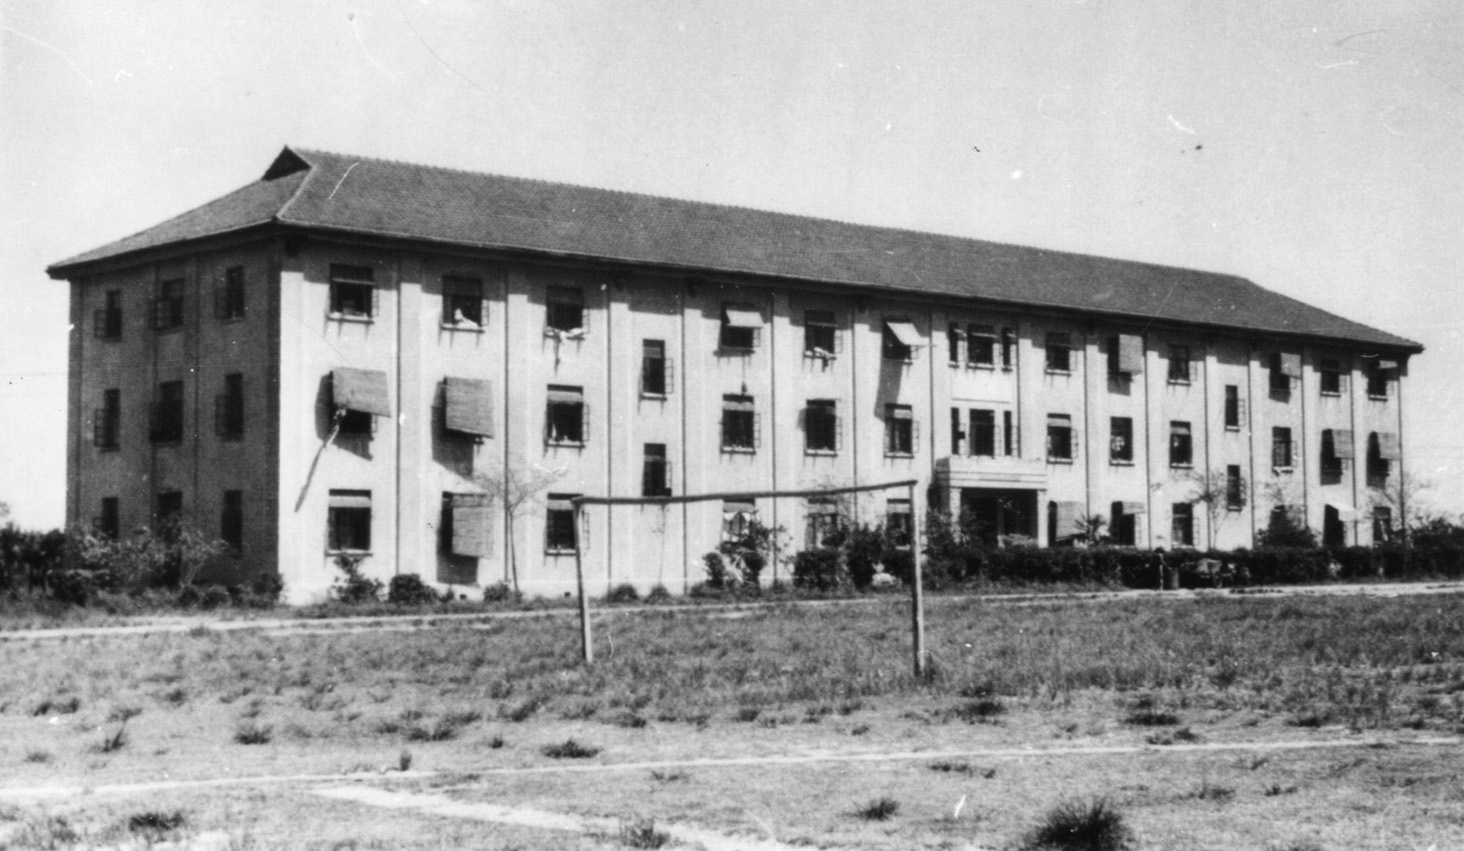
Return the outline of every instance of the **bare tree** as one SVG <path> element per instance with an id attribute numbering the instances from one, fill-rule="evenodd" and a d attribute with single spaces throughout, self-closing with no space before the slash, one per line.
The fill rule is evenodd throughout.
<path id="1" fill-rule="evenodd" d="M 1426 494 L 1435 487 L 1436 481 L 1426 477 L 1413 475 L 1404 476 L 1400 470 L 1398 475 L 1389 476 L 1382 488 L 1369 488 L 1368 509 L 1388 508 L 1405 543 L 1411 530 L 1426 522 L 1434 514 L 1434 510 Z M 1372 513 L 1370 509 L 1366 519 L 1372 520 Z"/>
<path id="2" fill-rule="evenodd" d="M 1244 506 L 1250 496 L 1244 476 L 1234 481 L 1235 491 L 1231 490 L 1231 483 L 1223 466 L 1208 470 L 1190 470 L 1185 479 L 1194 486 L 1193 502 L 1203 505 L 1207 520 L 1208 549 L 1214 549 L 1219 530 L 1228 518 L 1232 505 Z M 1280 503 L 1285 501 L 1285 492 L 1278 492 Z"/>
<path id="3" fill-rule="evenodd" d="M 473 478 L 476 485 L 494 502 L 502 506 L 508 520 L 507 543 L 510 573 L 513 591 L 519 593 L 519 579 L 517 565 L 515 531 L 518 519 L 525 508 L 531 505 L 542 491 L 563 475 L 564 468 L 550 469 L 535 464 L 528 466 L 520 461 L 506 464 L 498 470 L 476 472 Z"/>
<path id="4" fill-rule="evenodd" d="M 1104 515 L 1096 514 L 1081 516 L 1077 519 L 1077 527 L 1080 538 L 1086 543 L 1091 546 L 1099 544 L 1107 537 L 1104 533 L 1104 528 L 1108 522 Z"/>

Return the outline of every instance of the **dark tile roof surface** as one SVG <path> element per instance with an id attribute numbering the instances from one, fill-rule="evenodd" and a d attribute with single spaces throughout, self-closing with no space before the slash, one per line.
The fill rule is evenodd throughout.
<path id="1" fill-rule="evenodd" d="M 465 246 L 519 250 L 726 273 L 734 273 L 949 296 L 1272 333 L 1301 335 L 1422 351 L 1416 342 L 1336 316 L 1236 276 L 944 235 L 864 225 L 728 206 L 298 149 L 285 148 L 260 181 L 147 230 L 55 264 L 49 271 L 56 278 L 83 264 L 182 241 L 269 223 L 388 236 Z"/>

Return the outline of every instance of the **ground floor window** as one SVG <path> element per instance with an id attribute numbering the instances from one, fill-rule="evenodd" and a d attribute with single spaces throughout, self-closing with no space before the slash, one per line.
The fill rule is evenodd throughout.
<path id="1" fill-rule="evenodd" d="M 547 508 L 545 530 L 545 549 L 549 552 L 574 552 L 577 546 L 577 532 L 574 520 L 574 512 L 571 500 L 578 494 L 549 494 L 547 501 Z"/>
<path id="2" fill-rule="evenodd" d="M 371 490 L 331 490 L 329 494 L 328 511 L 328 550 L 334 552 L 369 552 L 371 548 L 372 515 Z"/>
<path id="3" fill-rule="evenodd" d="M 1194 546 L 1194 528 L 1193 505 L 1189 503 L 1174 503 L 1172 507 L 1172 523 L 1171 538 L 1174 546 Z"/>

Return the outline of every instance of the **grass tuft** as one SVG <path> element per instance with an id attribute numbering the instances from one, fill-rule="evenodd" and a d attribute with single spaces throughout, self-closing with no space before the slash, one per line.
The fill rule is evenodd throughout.
<path id="1" fill-rule="evenodd" d="M 656 830 L 654 820 L 650 818 L 643 818 L 627 823 L 623 823 L 620 828 L 618 838 L 619 843 L 631 848 L 642 849 L 657 849 L 667 846 L 671 841 L 670 834 Z"/>
<path id="2" fill-rule="evenodd" d="M 258 725 L 251 721 L 244 721 L 236 728 L 233 738 L 235 742 L 244 745 L 260 745 L 269 743 L 272 738 L 272 728 L 267 725 Z"/>
<path id="3" fill-rule="evenodd" d="M 1060 803 L 1048 812 L 1043 822 L 1029 834 L 1024 847 L 1030 851 L 1125 851 L 1134 847 L 1135 840 L 1121 813 L 1105 799 L 1097 798 L 1090 801 L 1071 801 Z"/>
<path id="4" fill-rule="evenodd" d="M 871 801 L 854 811 L 854 816 L 867 821 L 886 821 L 894 817 L 899 809 L 899 802 L 889 797 L 882 797 Z"/>
<path id="5" fill-rule="evenodd" d="M 601 751 L 597 747 L 582 745 L 571 738 L 560 744 L 548 745 L 541 748 L 541 752 L 546 756 L 558 759 L 583 759 L 595 757 Z"/>
<path id="6" fill-rule="evenodd" d="M 177 830 L 185 824 L 186 819 L 183 812 L 175 810 L 170 812 L 154 811 L 148 811 L 130 816 L 127 821 L 128 829 L 135 833 L 159 834 Z"/>

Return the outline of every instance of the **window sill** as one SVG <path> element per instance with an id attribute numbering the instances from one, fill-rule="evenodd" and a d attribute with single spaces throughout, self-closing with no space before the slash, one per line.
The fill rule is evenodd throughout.
<path id="1" fill-rule="evenodd" d="M 1382 395 L 1368 394 L 1368 398 L 1370 401 L 1387 402 L 1391 397 L 1387 395 Z"/>
<path id="2" fill-rule="evenodd" d="M 1227 432 L 1233 432 L 1237 433 L 1241 430 L 1239 425 L 1227 425 L 1224 427 Z"/>
<path id="3" fill-rule="evenodd" d="M 826 353 L 821 353 L 806 349 L 803 353 L 803 357 L 807 359 L 820 361 L 826 364 L 837 360 L 837 355 Z"/>
<path id="4" fill-rule="evenodd" d="M 1115 381 L 1123 383 L 1131 383 L 1133 380 L 1133 374 L 1125 372 L 1108 372 L 1108 379 L 1111 381 Z"/>
<path id="5" fill-rule="evenodd" d="M 665 393 L 656 393 L 644 391 L 640 391 L 640 397 L 643 399 L 647 399 L 665 402 L 670 394 Z"/>
<path id="6" fill-rule="evenodd" d="M 1193 382 L 1188 379 L 1184 379 L 1168 378 L 1167 383 L 1172 386 L 1190 386 Z"/>
<path id="7" fill-rule="evenodd" d="M 1109 466 L 1124 467 L 1133 467 L 1136 463 L 1132 460 L 1114 459 L 1109 459 Z"/>
<path id="8" fill-rule="evenodd" d="M 1342 395 L 1340 391 L 1330 391 L 1324 390 L 1319 392 L 1322 397 L 1338 398 Z"/>
<path id="9" fill-rule="evenodd" d="M 1074 463 L 1074 459 L 1070 458 L 1058 458 L 1048 457 L 1045 462 L 1049 464 L 1071 465 Z"/>
<path id="10" fill-rule="evenodd" d="M 1193 470 L 1194 466 L 1192 462 L 1186 463 L 1175 463 L 1171 462 L 1169 465 L 1170 469 L 1179 470 Z"/>
<path id="11" fill-rule="evenodd" d="M 1234 512 L 1236 513 L 1243 512 L 1244 508 L 1244 505 L 1227 505 L 1225 510 L 1228 512 Z"/>
<path id="12" fill-rule="evenodd" d="M 176 448 L 182 445 L 183 441 L 181 437 L 180 438 L 160 439 L 150 439 L 150 444 L 155 448 Z"/>
<path id="13" fill-rule="evenodd" d="M 883 457 L 890 458 L 913 459 L 915 454 L 912 452 L 891 452 L 887 451 Z"/>
<path id="14" fill-rule="evenodd" d="M 756 448 L 752 447 L 737 447 L 724 445 L 720 449 L 721 452 L 727 454 L 738 454 L 751 455 L 756 454 Z"/>
<path id="15" fill-rule="evenodd" d="M 373 551 L 369 550 L 343 549 L 327 549 L 324 554 L 329 557 L 339 557 L 344 556 L 362 558 L 368 558 L 373 555 Z"/>
<path id="16" fill-rule="evenodd" d="M 586 441 L 546 440 L 545 445 L 549 447 L 564 448 L 581 449 L 586 446 Z"/>
<path id="17" fill-rule="evenodd" d="M 338 312 L 332 312 L 328 314 L 327 320 L 350 323 L 373 324 L 375 320 L 373 316 L 369 315 L 340 313 Z"/>
<path id="18" fill-rule="evenodd" d="M 834 449 L 821 449 L 805 448 L 805 456 L 834 457 L 838 455 L 838 451 Z"/>
<path id="19" fill-rule="evenodd" d="M 557 557 L 570 556 L 574 556 L 577 551 L 573 548 L 546 548 L 544 552 L 546 556 L 553 556 Z"/>
<path id="20" fill-rule="evenodd" d="M 886 363 L 898 364 L 904 366 L 913 365 L 916 361 L 915 357 L 902 358 L 883 356 L 882 361 Z"/>
<path id="21" fill-rule="evenodd" d="M 1273 466 L 1272 469 L 1274 475 L 1291 475 L 1294 471 L 1294 467 L 1288 466 Z"/>
<path id="22" fill-rule="evenodd" d="M 1014 366 L 1005 364 L 1000 367 L 1002 372 L 1013 372 L 1015 368 Z"/>
<path id="23" fill-rule="evenodd" d="M 1052 375 L 1071 376 L 1074 372 L 1070 369 L 1063 369 L 1047 368 L 1043 371 L 1048 375 Z"/>
<path id="24" fill-rule="evenodd" d="M 720 346 L 713 351 L 716 357 L 732 358 L 737 357 L 747 357 L 753 355 L 756 351 L 756 347 L 728 347 Z"/>
<path id="25" fill-rule="evenodd" d="M 965 364 L 966 368 L 971 370 L 988 371 L 995 371 L 996 368 L 994 364 L 982 363 L 971 363 L 969 362 Z"/>
<path id="26" fill-rule="evenodd" d="M 443 322 L 439 324 L 442 330 L 481 334 L 486 332 L 484 326 L 467 323 L 460 324 Z"/>

